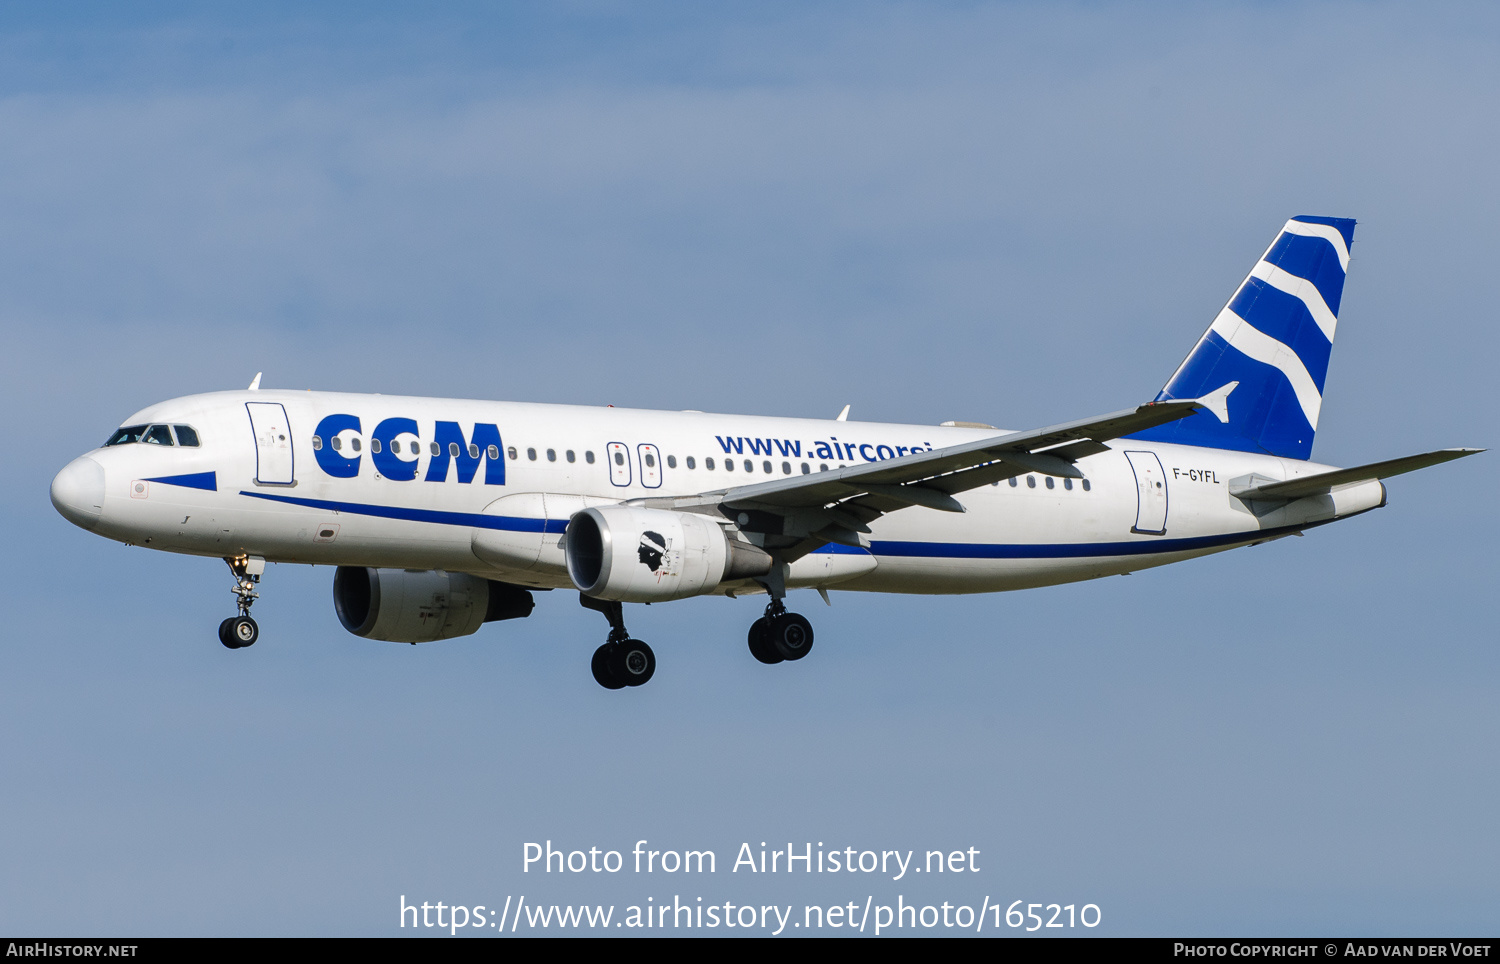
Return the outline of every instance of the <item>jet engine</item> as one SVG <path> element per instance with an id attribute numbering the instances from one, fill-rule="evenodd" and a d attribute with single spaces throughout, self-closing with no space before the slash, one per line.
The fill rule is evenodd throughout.
<path id="1" fill-rule="evenodd" d="M 424 642 L 473 634 L 485 622 L 529 616 L 535 604 L 529 590 L 463 573 L 353 567 L 338 567 L 334 581 L 334 603 L 339 620 L 348 631 L 366 638 L 411 643 Z"/>
<path id="2" fill-rule="evenodd" d="M 564 539 L 569 577 L 583 594 L 599 599 L 624 602 L 650 602 L 677 599 L 711 592 L 722 582 L 764 575 L 770 571 L 771 557 L 758 547 L 729 538 L 722 527 L 711 518 L 692 513 L 618 505 L 587 508 L 571 517 Z"/>

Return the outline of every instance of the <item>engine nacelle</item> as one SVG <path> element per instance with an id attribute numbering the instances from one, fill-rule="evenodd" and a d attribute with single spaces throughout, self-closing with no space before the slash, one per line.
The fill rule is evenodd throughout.
<path id="1" fill-rule="evenodd" d="M 397 642 L 416 643 L 468 635 L 477 631 L 484 622 L 529 616 L 535 604 L 528 590 L 463 573 L 339 567 L 334 578 L 334 603 L 339 620 L 348 631 L 362 637 Z"/>
<path id="2" fill-rule="evenodd" d="M 721 582 L 763 575 L 770 571 L 771 559 L 761 548 L 729 539 L 720 525 L 710 518 L 692 513 L 618 505 L 588 508 L 572 516 L 565 537 L 567 568 L 574 585 L 586 595 L 610 601 L 649 602 L 676 599 L 712 592 Z"/>

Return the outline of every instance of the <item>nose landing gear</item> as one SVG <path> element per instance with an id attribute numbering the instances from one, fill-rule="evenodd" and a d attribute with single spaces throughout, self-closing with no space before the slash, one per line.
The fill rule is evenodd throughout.
<path id="1" fill-rule="evenodd" d="M 252 645 L 258 640 L 259 630 L 256 621 L 249 616 L 250 607 L 259 596 L 255 589 L 264 571 L 265 562 L 263 558 L 241 554 L 225 559 L 236 579 L 236 585 L 232 592 L 236 595 L 239 615 L 225 619 L 219 626 L 219 639 L 224 646 L 231 649 L 245 648 Z"/>
<path id="2" fill-rule="evenodd" d="M 628 686 L 640 686 L 650 680 L 656 668 L 656 659 L 651 648 L 644 642 L 630 637 L 624 625 L 621 603 L 599 600 L 580 594 L 580 605 L 604 614 L 611 626 L 607 641 L 596 650 L 591 661 L 591 667 L 595 680 L 606 689 L 619 689 Z"/>

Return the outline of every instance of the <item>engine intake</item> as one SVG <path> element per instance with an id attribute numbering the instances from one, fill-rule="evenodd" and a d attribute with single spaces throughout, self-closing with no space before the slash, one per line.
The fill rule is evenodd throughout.
<path id="1" fill-rule="evenodd" d="M 338 567 L 334 581 L 334 605 L 341 624 L 353 634 L 372 639 L 413 643 L 471 635 L 485 622 L 529 616 L 535 604 L 529 590 L 463 573 L 353 567 Z"/>
<path id="2" fill-rule="evenodd" d="M 758 547 L 730 539 L 719 524 L 701 514 L 613 505 L 586 509 L 572 516 L 564 539 L 569 577 L 583 594 L 605 600 L 628 602 L 664 601 L 712 592 L 720 583 L 769 573 L 772 558 Z"/>

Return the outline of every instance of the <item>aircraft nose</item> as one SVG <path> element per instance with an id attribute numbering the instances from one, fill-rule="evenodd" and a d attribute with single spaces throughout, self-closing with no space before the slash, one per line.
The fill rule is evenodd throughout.
<path id="1" fill-rule="evenodd" d="M 50 488 L 51 500 L 58 512 L 71 522 L 85 529 L 94 529 L 102 513 L 105 490 L 105 475 L 103 467 L 99 462 L 87 457 L 80 457 L 67 464 L 55 477 Z"/>

